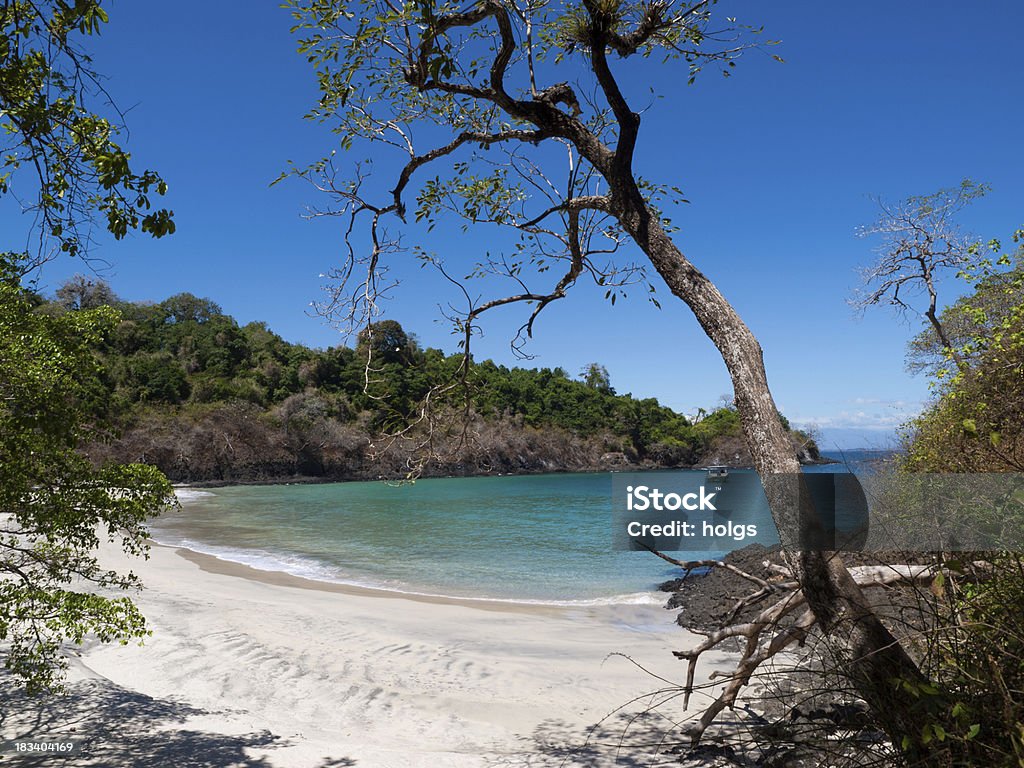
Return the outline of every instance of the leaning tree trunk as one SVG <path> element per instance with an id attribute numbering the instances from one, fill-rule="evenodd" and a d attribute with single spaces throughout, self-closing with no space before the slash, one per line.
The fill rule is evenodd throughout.
<path id="1" fill-rule="evenodd" d="M 568 140 L 607 182 L 610 194 L 576 199 L 576 204 L 605 211 L 615 216 L 657 269 L 675 296 L 686 302 L 722 355 L 733 381 L 736 404 L 749 448 L 765 487 L 773 517 L 780 531 L 799 531 L 805 510 L 795 500 L 808 498 L 806 493 L 792 492 L 801 471 L 769 391 L 761 351 L 756 339 L 714 285 L 684 257 L 669 238 L 639 191 L 631 166 L 641 119 L 628 105 L 607 62 L 609 49 L 628 57 L 644 48 L 654 34 L 683 22 L 663 19 L 661 6 L 654 2 L 638 28 L 628 35 L 619 34 L 618 4 L 581 0 L 587 21 L 578 28 L 579 43 L 589 51 L 592 69 L 617 122 L 615 149 L 608 148 L 579 118 L 580 102 L 566 82 L 538 91 L 532 86 L 530 98 L 518 99 L 506 90 L 505 77 L 518 45 L 509 8 L 497 0 L 481 0 L 468 11 L 448 14 L 429 20 L 429 33 L 417 32 L 419 43 L 410 45 L 404 79 L 422 94 L 437 91 L 492 104 L 517 121 L 537 127 L 532 133 L 514 130 L 482 135 L 464 131 L 447 146 L 409 160 L 393 193 L 395 202 L 387 210 L 403 214 L 401 194 L 413 170 L 437 158 L 446 156 L 468 142 L 480 140 L 487 146 L 507 140 L 536 143 L 554 137 Z M 905 735 L 921 733 L 922 722 L 907 693 L 892 681 L 918 682 L 923 679 L 918 668 L 881 623 L 838 556 L 815 552 L 790 553 L 792 564 L 817 623 L 826 636 L 842 629 L 849 638 L 848 668 L 855 685 L 898 746 Z M 430 71 L 431 61 L 446 61 L 434 43 L 450 30 L 472 27 L 493 17 L 499 40 L 485 85 L 448 82 Z M 574 261 L 582 260 L 578 239 L 578 213 L 567 203 L 570 248 Z M 576 276 L 571 271 L 552 295 L 557 297 Z"/>
<path id="2" fill-rule="evenodd" d="M 623 195 L 617 196 L 619 220 L 649 258 L 674 295 L 685 302 L 722 355 L 734 385 L 735 403 L 754 465 L 763 481 L 774 521 L 781 532 L 796 533 L 813 510 L 801 509 L 799 503 L 809 504 L 807 494 L 798 493 L 800 467 L 769 390 L 760 344 L 713 283 L 686 259 L 665 232 L 636 189 L 627 183 Z M 915 741 L 930 718 L 898 681 L 925 682 L 922 672 L 880 620 L 836 552 L 802 551 L 787 554 L 820 630 L 826 637 L 840 631 L 848 640 L 847 671 L 856 688 L 898 749 L 907 734 Z"/>

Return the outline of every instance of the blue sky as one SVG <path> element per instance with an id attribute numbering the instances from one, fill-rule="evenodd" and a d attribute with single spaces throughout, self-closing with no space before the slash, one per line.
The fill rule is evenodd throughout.
<path id="1" fill-rule="evenodd" d="M 1011 0 L 969 4 L 914 0 L 849 4 L 782 1 L 722 3 L 722 13 L 765 27 L 785 65 L 755 52 L 745 56 L 730 79 L 709 73 L 687 88 L 680 65 L 651 60 L 624 79 L 637 104 L 648 103 L 650 88 L 662 96 L 645 112 L 637 165 L 643 175 L 682 187 L 691 203 L 676 214 L 678 245 L 716 283 L 761 340 L 776 401 L 793 422 L 820 426 L 825 447 L 885 446 L 895 426 L 919 409 L 928 394 L 926 382 L 903 372 L 904 343 L 918 329 L 879 309 L 858 320 L 845 302 L 858 280 L 855 268 L 872 260 L 872 243 L 854 237 L 855 228 L 876 217 L 872 194 L 894 200 L 973 178 L 991 183 L 994 191 L 963 214 L 964 227 L 985 238 L 1004 237 L 1024 223 L 1024 160 L 1019 134 L 1024 121 L 1024 71 L 1018 51 L 1024 4 Z M 90 49 L 131 129 L 127 144 L 138 167 L 156 167 L 168 182 L 179 233 L 159 242 L 136 236 L 118 244 L 102 240 L 93 254 L 111 265 L 100 274 L 127 300 L 160 300 L 181 290 L 212 298 L 243 323 L 260 319 L 288 340 L 324 347 L 340 342 L 336 332 L 309 313 L 309 303 L 320 298 L 320 276 L 341 258 L 340 221 L 304 221 L 304 206 L 318 202 L 315 192 L 298 182 L 268 186 L 290 160 L 307 163 L 331 149 L 332 136 L 301 117 L 316 100 L 315 83 L 288 30 L 291 20 L 274 2 L 220 0 L 216 2 L 134 3 L 110 3 L 110 23 Z M 662 311 L 638 298 L 609 307 L 599 291 L 583 286 L 570 299 L 549 308 L 538 322 L 530 365 L 562 367 L 574 373 L 593 360 L 605 364 L 618 391 L 657 399 L 683 412 L 714 405 L 731 388 L 723 365 L 687 310 L 661 289 Z M 399 268 L 405 279 L 388 311 L 427 345 L 454 350 L 454 341 L 436 310 L 445 288 L 422 271 Z M 510 311 L 487 326 L 475 354 L 513 365 L 507 337 L 521 316 Z M 458 261 L 477 257 L 488 235 L 474 232 L 447 242 L 449 258 Z M 84 266 L 68 260 L 48 264 L 42 283 L 54 287 Z M 24 224 L 8 208 L 0 213 L 3 229 Z"/>

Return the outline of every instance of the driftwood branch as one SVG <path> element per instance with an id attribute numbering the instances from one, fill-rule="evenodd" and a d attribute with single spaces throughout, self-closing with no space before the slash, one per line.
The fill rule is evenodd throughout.
<path id="1" fill-rule="evenodd" d="M 684 709 L 688 708 L 690 696 L 695 689 L 694 680 L 698 661 L 703 654 L 734 638 L 744 640 L 741 656 L 730 673 L 714 672 L 710 678 L 727 677 L 728 681 L 722 691 L 687 730 L 693 744 L 697 745 L 707 729 L 724 709 L 733 707 L 738 695 L 761 665 L 794 644 L 803 644 L 815 622 L 815 616 L 797 582 L 787 567 L 764 563 L 783 580 L 770 582 L 743 571 L 728 563 L 714 560 L 680 561 L 646 546 L 652 553 L 689 571 L 701 567 L 721 567 L 761 587 L 737 601 L 721 628 L 712 632 L 693 649 L 672 652 L 677 658 L 688 662 L 687 677 L 684 689 Z M 939 565 L 881 565 L 852 566 L 848 571 L 860 589 L 867 590 L 899 585 L 928 585 L 940 573 L 947 572 Z M 758 603 L 770 595 L 777 595 L 778 599 L 747 621 L 737 622 L 736 618 L 742 610 Z M 796 618 L 783 627 L 781 620 L 795 614 Z"/>

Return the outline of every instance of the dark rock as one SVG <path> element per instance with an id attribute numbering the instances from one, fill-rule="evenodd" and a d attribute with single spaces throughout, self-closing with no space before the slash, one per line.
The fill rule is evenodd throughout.
<path id="1" fill-rule="evenodd" d="M 681 589 L 685 581 L 685 578 L 676 578 L 664 582 L 658 586 L 658 590 L 664 592 L 675 592 Z"/>
<path id="2" fill-rule="evenodd" d="M 723 569 L 713 568 L 704 572 L 693 570 L 686 577 L 673 580 L 678 586 L 667 601 L 666 609 L 682 609 L 677 618 L 678 625 L 693 631 L 709 632 L 719 628 L 727 618 L 737 600 L 756 588 L 749 581 L 734 573 Z M 774 577 L 762 564 L 767 559 L 778 559 L 779 547 L 768 548 L 759 544 L 752 544 L 726 555 L 725 561 L 748 573 L 767 579 Z M 744 617 L 760 609 L 756 607 L 739 615 Z M 673 582 L 666 582 L 664 587 Z"/>

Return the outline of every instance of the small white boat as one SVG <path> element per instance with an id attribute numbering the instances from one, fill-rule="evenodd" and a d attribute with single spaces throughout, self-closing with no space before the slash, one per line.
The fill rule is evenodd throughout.
<path id="1" fill-rule="evenodd" d="M 727 480 L 729 473 L 728 467 L 720 465 L 716 465 L 707 467 L 707 479 L 710 481 L 714 481 L 721 482 Z"/>

